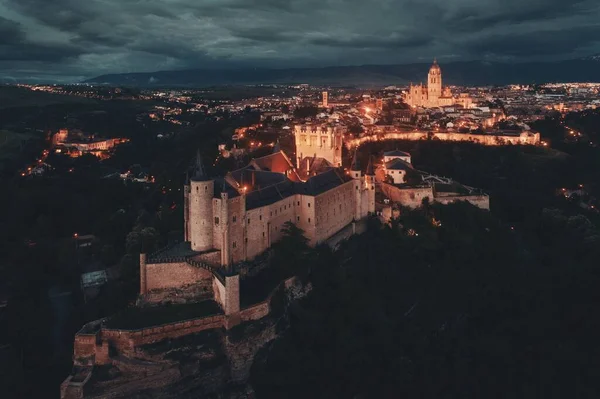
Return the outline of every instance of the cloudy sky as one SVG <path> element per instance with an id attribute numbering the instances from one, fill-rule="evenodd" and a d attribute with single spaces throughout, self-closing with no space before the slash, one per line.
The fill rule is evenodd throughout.
<path id="1" fill-rule="evenodd" d="M 0 0 L 0 77 L 5 79 L 78 80 L 106 73 L 135 72 L 190 68 L 276 67 L 407 63 L 428 61 L 435 55 L 441 63 L 457 60 L 490 59 L 516 61 L 531 59 L 563 59 L 600 53 L 600 1 L 596 0 Z"/>

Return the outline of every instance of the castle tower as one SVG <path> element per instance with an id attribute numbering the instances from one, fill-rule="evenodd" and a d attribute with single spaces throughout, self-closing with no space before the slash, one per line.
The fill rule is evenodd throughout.
<path id="1" fill-rule="evenodd" d="M 190 212 L 189 208 L 190 198 L 190 181 L 189 174 L 187 171 L 184 184 L 184 241 L 188 242 L 191 241 L 190 236 L 190 231 L 189 226 L 190 228 L 189 220 Z"/>
<path id="2" fill-rule="evenodd" d="M 350 175 L 354 181 L 355 209 L 354 216 L 354 220 L 360 220 L 362 217 L 362 200 L 364 190 L 362 173 L 358 159 L 358 148 L 355 152 L 354 156 L 350 170 Z"/>
<path id="3" fill-rule="evenodd" d="M 189 240 L 191 244 L 191 249 L 195 251 L 205 251 L 213 248 L 213 212 L 212 201 L 214 193 L 214 181 L 208 178 L 205 173 L 202 162 L 199 150 L 198 152 L 194 172 L 189 185 L 189 216 L 188 218 Z"/>
<path id="4" fill-rule="evenodd" d="M 431 67 L 429 71 L 428 78 L 428 85 L 427 89 L 428 93 L 428 100 L 430 105 L 436 106 L 439 98 L 442 96 L 442 80 L 441 69 L 437 63 L 438 62 L 434 59 L 433 65 Z"/>
<path id="5" fill-rule="evenodd" d="M 228 200 L 229 200 L 228 195 L 225 188 L 226 186 L 225 180 L 223 183 L 223 188 L 221 194 L 221 212 L 220 216 L 221 252 L 221 265 L 225 268 L 229 267 L 231 263 L 230 248 L 229 211 Z"/>
<path id="6" fill-rule="evenodd" d="M 322 94 L 322 106 L 325 108 L 329 107 L 328 106 L 328 93 L 327 91 L 323 91 Z"/>
<path id="7" fill-rule="evenodd" d="M 296 125 L 294 129 L 296 149 L 296 165 L 299 170 L 302 166 L 301 163 L 304 158 L 314 156 L 325 159 L 336 167 L 341 167 L 342 159 L 343 132 L 340 126 L 325 124 L 304 124 L 302 125 Z"/>

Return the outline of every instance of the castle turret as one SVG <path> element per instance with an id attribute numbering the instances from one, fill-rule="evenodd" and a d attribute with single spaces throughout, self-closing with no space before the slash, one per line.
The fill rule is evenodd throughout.
<path id="1" fill-rule="evenodd" d="M 199 150 L 198 152 L 194 172 L 190 182 L 189 191 L 189 218 L 188 222 L 189 230 L 189 240 L 191 244 L 191 249 L 195 251 L 205 251 L 213 248 L 213 210 L 212 201 L 214 193 L 214 181 L 208 178 L 203 167 Z"/>
<path id="2" fill-rule="evenodd" d="M 189 224 L 190 216 L 189 202 L 190 200 L 190 181 L 189 174 L 187 171 L 186 173 L 184 185 L 184 241 L 188 242 L 191 241 L 190 234 L 190 222 Z"/>
<path id="3" fill-rule="evenodd" d="M 369 213 L 375 213 L 375 174 L 372 155 L 371 157 L 370 155 L 368 164 L 365 175 L 365 187 L 367 192 L 366 210 Z"/>
<path id="4" fill-rule="evenodd" d="M 230 244 L 229 217 L 229 205 L 228 201 L 229 199 L 228 194 L 226 190 L 226 183 L 227 182 L 223 181 L 223 185 L 221 193 L 221 213 L 220 217 L 221 221 L 220 225 L 221 231 L 221 265 L 225 268 L 229 267 L 231 258 L 229 246 Z"/>
<path id="5" fill-rule="evenodd" d="M 362 170 L 361 172 L 360 164 L 358 158 L 358 149 L 357 149 L 354 154 L 354 155 L 350 170 L 351 177 L 354 179 L 360 179 L 362 175 Z"/>
<path id="6" fill-rule="evenodd" d="M 354 156 L 350 170 L 350 175 L 354 180 L 355 206 L 354 219 L 359 221 L 362 217 L 362 200 L 364 188 L 363 187 L 363 183 L 362 172 L 360 168 L 360 164 L 358 160 L 358 148 L 354 155 Z"/>

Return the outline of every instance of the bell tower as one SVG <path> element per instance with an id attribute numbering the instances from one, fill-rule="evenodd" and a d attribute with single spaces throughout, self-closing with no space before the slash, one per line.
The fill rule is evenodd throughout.
<path id="1" fill-rule="evenodd" d="M 442 78 L 441 69 L 437 63 L 435 58 L 433 64 L 429 70 L 428 79 L 428 88 L 427 86 L 428 94 L 428 99 L 431 105 L 437 103 L 438 98 L 442 96 Z"/>

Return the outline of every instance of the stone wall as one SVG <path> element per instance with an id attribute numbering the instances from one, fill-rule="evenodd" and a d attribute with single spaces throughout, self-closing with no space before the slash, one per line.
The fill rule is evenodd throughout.
<path id="1" fill-rule="evenodd" d="M 170 338 L 175 338 L 191 334 L 210 329 L 219 328 L 224 325 L 225 315 L 215 315 L 207 317 L 189 320 L 136 330 L 116 330 L 103 328 L 101 332 L 102 340 L 108 342 L 120 352 L 127 352 L 132 350 L 137 346 L 158 342 Z"/>
<path id="2" fill-rule="evenodd" d="M 480 134 L 449 132 L 435 132 L 431 138 L 444 141 L 469 141 L 485 145 L 493 146 L 510 144 L 519 145 L 539 145 L 541 141 L 540 133 L 535 132 L 524 132 L 519 135 Z M 425 131 L 414 131 L 410 132 L 398 132 L 370 135 L 359 138 L 345 141 L 348 149 L 359 146 L 367 142 L 393 140 L 408 140 L 415 141 L 428 139 L 429 133 Z"/>
<path id="3" fill-rule="evenodd" d="M 240 318 L 242 322 L 258 320 L 267 316 L 270 312 L 270 299 L 261 303 L 245 308 L 240 311 Z"/>
<path id="4" fill-rule="evenodd" d="M 97 334 L 82 334 L 78 333 L 75 337 L 74 344 L 74 358 L 79 359 L 87 358 L 95 355 L 96 349 Z"/>
<path id="5" fill-rule="evenodd" d="M 176 263 L 152 263 L 146 265 L 146 292 L 154 290 L 179 288 L 205 280 L 209 282 L 212 278 L 212 273 L 207 270 L 189 265 L 187 262 L 180 262 Z"/>
<path id="6" fill-rule="evenodd" d="M 485 195 L 467 195 L 465 196 L 454 196 L 436 197 L 435 201 L 443 204 L 447 204 L 452 203 L 458 201 L 466 201 L 482 209 L 490 210 L 489 196 Z"/>
<path id="7" fill-rule="evenodd" d="M 381 191 L 392 201 L 411 208 L 416 208 L 420 206 L 424 198 L 429 198 L 429 200 L 433 202 L 434 198 L 433 190 L 431 187 L 407 188 L 399 188 L 386 183 L 381 183 Z"/>
<path id="8" fill-rule="evenodd" d="M 385 183 L 381 183 L 381 190 L 391 201 L 410 208 L 416 208 L 420 206 L 424 198 L 428 198 L 432 202 L 447 204 L 458 201 L 466 201 L 480 208 L 490 210 L 489 196 L 485 195 L 461 195 L 453 193 L 441 193 L 435 196 L 432 187 L 401 188 Z"/>

